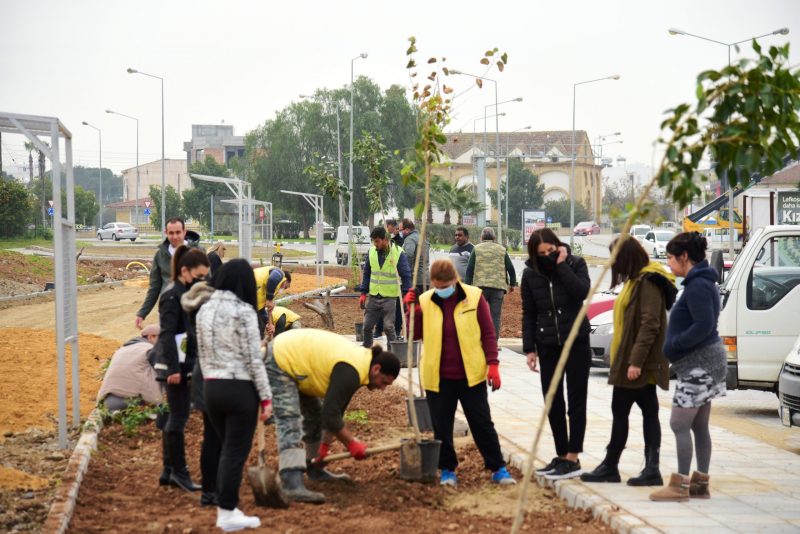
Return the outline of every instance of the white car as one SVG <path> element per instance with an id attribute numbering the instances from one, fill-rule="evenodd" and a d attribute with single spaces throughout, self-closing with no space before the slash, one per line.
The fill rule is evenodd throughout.
<path id="1" fill-rule="evenodd" d="M 641 242 L 643 242 L 645 237 L 648 233 L 652 231 L 652 228 L 648 225 L 641 224 L 643 225 L 633 225 L 630 230 L 630 235 L 631 235 Z"/>
<path id="2" fill-rule="evenodd" d="M 783 426 L 800 426 L 800 335 L 786 358 L 783 365 L 779 379 L 779 394 L 780 404 L 779 413 Z"/>
<path id="3" fill-rule="evenodd" d="M 644 249 L 654 258 L 665 257 L 667 256 L 666 247 L 668 242 L 675 236 L 674 232 L 663 230 L 655 230 L 647 233 L 643 241 L 641 242 Z"/>
<path id="4" fill-rule="evenodd" d="M 97 240 L 110 239 L 117 241 L 124 239 L 130 239 L 133 243 L 138 237 L 138 232 L 136 228 L 128 223 L 118 222 L 111 222 L 113 223 L 108 223 L 98 230 L 97 235 Z"/>

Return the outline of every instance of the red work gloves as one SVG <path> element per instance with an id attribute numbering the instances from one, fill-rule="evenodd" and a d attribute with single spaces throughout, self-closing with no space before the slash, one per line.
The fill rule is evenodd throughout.
<path id="1" fill-rule="evenodd" d="M 323 462 L 325 458 L 329 455 L 330 451 L 330 445 L 322 441 L 319 446 L 317 456 L 312 460 L 312 464 L 319 464 Z"/>
<path id="2" fill-rule="evenodd" d="M 403 299 L 404 304 L 408 307 L 409 306 L 413 303 L 417 303 L 418 301 L 418 297 L 415 290 L 413 289 L 409 289 L 411 290 L 408 290 Z"/>
<path id="3" fill-rule="evenodd" d="M 359 299 L 359 304 L 361 310 L 365 309 L 365 307 L 367 296 L 366 294 L 361 294 L 361 295 Z"/>
<path id="4" fill-rule="evenodd" d="M 353 458 L 357 460 L 362 460 L 366 458 L 367 444 L 363 442 L 353 439 L 347 446 L 348 450 Z"/>
<path id="5" fill-rule="evenodd" d="M 499 364 L 490 364 L 488 369 L 487 380 L 493 391 L 499 390 L 501 386 L 501 380 L 499 370 Z"/>

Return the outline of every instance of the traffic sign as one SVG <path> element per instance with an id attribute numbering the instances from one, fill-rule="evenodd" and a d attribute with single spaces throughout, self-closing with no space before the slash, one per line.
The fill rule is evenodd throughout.
<path id="1" fill-rule="evenodd" d="M 54 214 L 54 209 L 53 207 L 49 207 L 47 210 L 49 216 L 53 216 Z"/>
<path id="2" fill-rule="evenodd" d="M 148 206 L 147 208 L 144 209 L 143 213 L 145 216 L 149 216 L 151 213 L 151 211 Z"/>
<path id="3" fill-rule="evenodd" d="M 48 200 L 49 206 L 52 208 L 54 205 L 54 201 L 52 200 Z"/>
<path id="4" fill-rule="evenodd" d="M 144 201 L 145 207 L 145 208 L 149 208 L 151 205 L 151 201 L 147 200 Z"/>
<path id="5" fill-rule="evenodd" d="M 259 216 L 262 223 L 265 217 L 265 212 L 264 207 L 260 207 L 259 210 Z"/>

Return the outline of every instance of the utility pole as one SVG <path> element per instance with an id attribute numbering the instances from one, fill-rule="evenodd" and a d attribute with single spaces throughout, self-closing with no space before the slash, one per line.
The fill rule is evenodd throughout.
<path id="1" fill-rule="evenodd" d="M 43 228 L 47 227 L 46 210 L 47 201 L 46 197 L 47 195 L 46 191 L 44 174 L 45 164 L 45 158 L 44 153 L 39 150 L 38 152 L 39 158 L 39 175 L 42 186 L 42 216 Z M 54 201 L 61 200 L 59 199 L 54 199 Z"/>

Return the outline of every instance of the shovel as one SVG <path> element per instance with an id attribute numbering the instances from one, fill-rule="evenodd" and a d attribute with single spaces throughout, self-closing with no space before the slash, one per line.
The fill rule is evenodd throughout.
<path id="1" fill-rule="evenodd" d="M 365 454 L 369 456 L 381 453 L 400 449 L 404 445 L 401 443 L 397 443 L 395 444 L 382 445 L 366 449 Z M 351 458 L 351 454 L 348 452 L 343 453 L 338 453 L 329 455 L 321 462 L 312 462 L 316 465 L 325 465 L 331 462 Z"/>
<path id="2" fill-rule="evenodd" d="M 257 426 L 258 438 L 258 461 L 257 465 L 248 467 L 247 474 L 255 499 L 256 504 L 262 506 L 272 508 L 289 508 L 290 501 L 281 486 L 278 474 L 275 470 L 266 466 L 265 461 L 265 442 L 263 425 L 259 422 Z"/>

